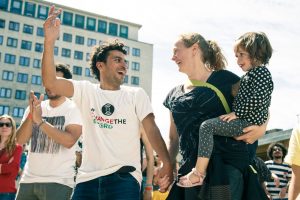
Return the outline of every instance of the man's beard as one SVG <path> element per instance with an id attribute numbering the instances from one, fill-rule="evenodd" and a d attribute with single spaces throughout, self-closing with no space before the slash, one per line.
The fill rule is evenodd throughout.
<path id="1" fill-rule="evenodd" d="M 282 159 L 282 156 L 280 155 L 276 156 L 273 157 L 276 159 Z"/>
<path id="2" fill-rule="evenodd" d="M 52 95 L 48 96 L 48 99 L 52 100 L 56 100 L 60 98 L 62 96 L 57 95 L 51 96 Z"/>

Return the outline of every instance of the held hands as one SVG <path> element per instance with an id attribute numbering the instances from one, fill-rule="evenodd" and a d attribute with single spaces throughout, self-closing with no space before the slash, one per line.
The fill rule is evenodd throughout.
<path id="1" fill-rule="evenodd" d="M 54 43 L 59 36 L 60 32 L 60 27 L 61 23 L 59 17 L 58 19 L 58 15 L 62 12 L 62 9 L 55 10 L 55 6 L 51 6 L 48 16 L 48 17 L 44 23 L 43 27 L 44 27 L 45 42 L 46 41 L 48 41 Z"/>
<path id="2" fill-rule="evenodd" d="M 42 116 L 41 103 L 43 100 L 45 95 L 41 94 L 39 99 L 35 96 L 33 91 L 30 92 L 29 102 L 30 112 L 32 116 L 32 119 L 35 124 L 40 124 L 42 121 Z"/>
<path id="3" fill-rule="evenodd" d="M 166 192 L 173 181 L 173 169 L 171 164 L 169 163 L 171 162 L 165 162 L 162 166 L 162 167 L 158 169 L 157 176 L 158 176 L 158 180 L 157 182 L 160 187 L 159 191 L 163 193 Z"/>
<path id="4" fill-rule="evenodd" d="M 233 120 L 239 118 L 234 114 L 236 113 L 232 112 L 231 113 L 223 115 L 220 116 L 220 119 L 224 121 L 229 122 Z"/>

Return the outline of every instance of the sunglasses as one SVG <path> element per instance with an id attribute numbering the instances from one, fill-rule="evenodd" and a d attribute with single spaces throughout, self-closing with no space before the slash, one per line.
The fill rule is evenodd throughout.
<path id="1" fill-rule="evenodd" d="M 4 127 L 4 126 L 8 127 L 12 127 L 12 124 L 8 122 L 6 123 L 0 122 L 0 127 Z"/>
<path id="2" fill-rule="evenodd" d="M 273 151 L 282 151 L 282 149 L 277 147 L 275 147 L 274 146 Z"/>

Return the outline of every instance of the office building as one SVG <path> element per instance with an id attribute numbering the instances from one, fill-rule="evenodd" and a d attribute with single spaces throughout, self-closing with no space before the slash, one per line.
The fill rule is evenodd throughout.
<path id="1" fill-rule="evenodd" d="M 28 103 L 29 90 L 34 90 L 37 96 L 45 92 L 42 86 L 41 73 L 41 60 L 43 49 L 43 43 L 44 37 L 43 28 L 43 24 L 48 14 L 50 7 L 53 3 L 45 1 L 31 0 L 1 0 L 0 3 L 0 103 L 0 115 L 7 113 L 13 116 L 19 124 Z M 60 15 L 61 23 L 61 33 L 60 37 L 56 43 L 54 52 L 55 56 L 55 61 L 69 64 L 73 75 L 73 79 L 80 80 L 86 79 L 96 83 L 99 82 L 92 76 L 89 66 L 89 58 L 93 46 L 100 44 L 104 41 L 112 38 L 117 39 L 125 43 L 128 54 L 127 58 L 128 68 L 128 73 L 124 81 L 124 85 L 138 86 L 144 88 L 151 98 L 152 82 L 153 54 L 153 45 L 148 43 L 138 41 L 138 35 L 141 25 L 101 15 L 101 13 L 93 13 L 55 4 L 53 5 L 64 10 Z"/>

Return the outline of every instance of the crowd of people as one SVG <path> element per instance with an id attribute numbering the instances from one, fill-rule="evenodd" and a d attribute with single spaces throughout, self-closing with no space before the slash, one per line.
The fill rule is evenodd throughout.
<path id="1" fill-rule="evenodd" d="M 234 51 L 238 66 L 246 73 L 241 78 L 225 69 L 227 61 L 216 41 L 207 40 L 198 33 L 181 34 L 174 45 L 172 60 L 178 65 L 178 70 L 189 78 L 185 84 L 175 86 L 167 95 L 163 104 L 170 112 L 169 145 L 165 143 L 155 122 L 155 118 L 149 97 L 142 88 L 123 86 L 122 83 L 127 72 L 126 49 L 123 43 L 117 40 L 109 41 L 95 47 L 91 55 L 90 68 L 99 83 L 95 84 L 88 81 L 77 81 L 72 79 L 72 75 L 67 65 L 54 62 L 54 44 L 59 37 L 61 25 L 58 17 L 62 11 L 52 6 L 44 25 L 44 49 L 42 61 L 42 78 L 48 100 L 44 100 L 44 96 L 37 97 L 32 90 L 29 96 L 29 103 L 19 127 L 17 129 L 14 119 L 8 115 L 0 116 L 0 200 L 63 200 L 67 199 L 78 200 L 108 199 L 123 200 L 164 200 L 223 199 L 221 200 L 262 199 L 300 199 L 300 130 L 297 126 L 293 131 L 288 151 L 282 143 L 274 143 L 269 146 L 267 154 L 270 160 L 264 162 L 255 155 L 258 139 L 264 135 L 268 123 L 273 83 L 270 72 L 267 67 L 273 51 L 268 37 L 262 32 L 248 32 L 239 37 L 234 44 Z M 182 154 L 182 159 L 178 165 L 177 154 Z M 28 153 L 21 149 L 28 143 Z M 18 187 L 15 180 L 20 175 Z"/>

